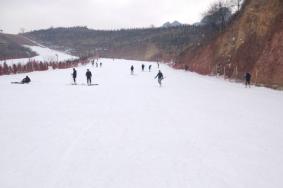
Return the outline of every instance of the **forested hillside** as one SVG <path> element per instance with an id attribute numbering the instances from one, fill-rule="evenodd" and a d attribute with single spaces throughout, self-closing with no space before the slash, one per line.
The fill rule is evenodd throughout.
<path id="1" fill-rule="evenodd" d="M 192 45 L 198 45 L 201 41 L 208 40 L 214 37 L 215 33 L 218 29 L 217 26 L 210 25 L 198 26 L 182 25 L 182 26 L 163 28 L 131 29 L 125 29 L 109 31 L 98 30 L 94 30 L 83 27 L 61 28 L 53 28 L 25 33 L 24 35 L 45 45 L 54 48 L 62 50 L 68 50 L 75 55 L 99 55 L 105 57 L 121 58 L 143 60 L 156 60 L 160 59 L 170 61 L 180 54 L 185 49 Z"/>

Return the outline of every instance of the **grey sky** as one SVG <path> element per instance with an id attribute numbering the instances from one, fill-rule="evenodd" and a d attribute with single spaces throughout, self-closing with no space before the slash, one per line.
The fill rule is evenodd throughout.
<path id="1" fill-rule="evenodd" d="M 203 12 L 205 11 L 214 0 L 0 0 L 0 29 L 3 29 L 5 33 L 16 33 L 20 32 L 20 28 L 25 28 L 26 31 L 45 28 L 62 26 L 66 27 L 71 26 L 87 26 L 94 29 L 113 29 L 122 28 L 147 27 L 151 25 L 159 26 L 168 21 L 172 21 L 177 20 L 183 23 L 193 23 L 199 21 Z"/>

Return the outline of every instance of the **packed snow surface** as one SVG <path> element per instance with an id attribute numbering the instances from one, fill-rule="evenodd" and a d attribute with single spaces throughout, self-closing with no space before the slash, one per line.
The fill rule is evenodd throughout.
<path id="1" fill-rule="evenodd" d="M 29 62 L 29 61 L 33 61 L 52 62 L 62 61 L 71 60 L 77 59 L 77 57 L 71 55 L 58 51 L 50 49 L 46 47 L 40 46 L 31 46 L 25 45 L 25 47 L 30 48 L 30 49 L 38 54 L 37 56 L 30 58 L 13 59 L 0 61 L 0 65 L 4 63 L 5 62 L 8 64 L 6 65 L 21 64 L 25 64 Z"/>
<path id="2" fill-rule="evenodd" d="M 165 76 L 162 88 L 154 78 L 158 70 L 156 63 L 103 59 L 103 68 L 98 68 L 87 65 L 78 68 L 78 86 L 71 85 L 71 69 L 29 73 L 32 84 L 24 85 L 10 84 L 10 82 L 21 80 L 26 74 L 0 76 L 0 188 L 229 188 L 276 188 L 283 187 L 283 93 L 265 88 L 245 88 L 242 84 L 232 83 L 221 79 L 203 76 L 179 70 L 174 70 L 162 64 L 160 68 Z M 88 67 L 93 73 L 93 83 L 99 83 L 99 86 L 86 86 L 85 73 Z M 154 65 L 152 72 L 141 72 L 141 63 Z M 135 75 L 130 75 L 130 67 L 133 63 L 135 67 Z"/>

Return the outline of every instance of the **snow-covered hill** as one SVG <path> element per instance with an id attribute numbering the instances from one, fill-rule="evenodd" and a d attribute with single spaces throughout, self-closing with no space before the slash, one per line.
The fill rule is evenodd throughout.
<path id="1" fill-rule="evenodd" d="M 21 64 L 25 64 L 30 61 L 36 61 L 41 62 L 39 61 L 46 62 L 55 62 L 60 61 L 73 60 L 78 58 L 76 57 L 59 51 L 53 50 L 49 48 L 42 46 L 33 46 L 25 45 L 25 47 L 27 47 L 38 54 L 38 55 L 32 58 L 31 58 L 12 59 L 0 61 L 0 65 L 4 63 L 5 62 L 8 64 L 6 65 Z"/>
<path id="2" fill-rule="evenodd" d="M 141 72 L 141 62 L 118 60 L 113 61 L 104 59 L 102 68 L 87 66 L 78 68 L 78 86 L 71 85 L 71 69 L 29 73 L 33 83 L 26 85 L 13 85 L 9 82 L 21 80 L 25 75 L 0 76 L 0 187 L 25 188 L 132 188 L 239 188 L 275 188 L 282 187 L 283 159 L 283 96 L 282 92 L 261 88 L 246 88 L 242 85 L 169 68 L 162 64 L 161 69 L 165 75 L 164 85 L 160 89 L 154 77 L 158 70 L 155 63 L 145 62 L 153 65 L 153 72 Z M 88 67 L 94 75 L 94 83 L 99 83 L 99 86 L 86 86 L 85 72 Z M 136 67 L 135 75 L 131 77 L 129 68 L 132 64 Z"/>

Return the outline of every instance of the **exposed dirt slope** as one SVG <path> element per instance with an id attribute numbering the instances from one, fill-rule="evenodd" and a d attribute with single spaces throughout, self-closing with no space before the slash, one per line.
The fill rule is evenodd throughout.
<path id="1" fill-rule="evenodd" d="M 267 86 L 277 88 L 283 86 L 283 0 L 247 0 L 242 10 L 232 23 L 228 26 L 226 30 L 222 33 L 214 40 L 197 48 L 189 48 L 181 54 L 177 61 L 176 66 L 178 68 L 182 68 L 186 66 L 191 70 L 203 74 L 216 74 L 217 72 L 231 78 L 242 79 L 245 72 L 251 72 L 253 76 L 253 82 Z"/>

